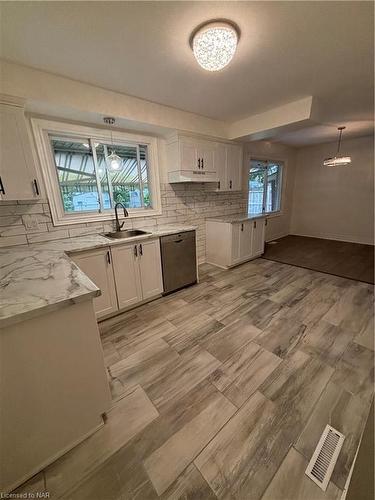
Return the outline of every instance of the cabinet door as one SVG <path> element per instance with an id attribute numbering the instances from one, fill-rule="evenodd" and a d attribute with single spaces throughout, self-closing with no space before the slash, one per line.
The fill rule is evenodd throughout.
<path id="1" fill-rule="evenodd" d="M 257 256 L 263 254 L 264 250 L 265 230 L 265 219 L 257 219 L 251 222 L 253 223 L 252 231 L 252 256 Z"/>
<path id="2" fill-rule="evenodd" d="M 246 221 L 242 223 L 236 223 L 232 224 L 232 264 L 238 263 L 250 258 L 251 258 L 252 246 L 252 226 L 251 221 Z"/>
<path id="3" fill-rule="evenodd" d="M 181 141 L 180 146 L 180 170 L 198 170 L 198 166 L 197 149 L 195 144 L 187 142 Z"/>
<path id="4" fill-rule="evenodd" d="M 127 244 L 129 245 L 113 246 L 111 249 L 114 273 L 117 293 L 118 305 L 120 309 L 134 305 L 142 300 L 142 294 L 140 278 L 138 259 L 139 260 L 138 244 Z"/>
<path id="5" fill-rule="evenodd" d="M 0 175 L 1 179 L 0 188 L 0 199 L 5 200 L 31 200 L 39 198 L 39 187 L 36 175 L 36 171 L 31 147 L 30 138 L 22 108 L 4 104 L 0 104 Z"/>
<path id="6" fill-rule="evenodd" d="M 222 144 L 218 144 L 215 149 L 214 156 L 214 169 L 216 172 L 218 178 L 218 182 L 217 191 L 227 191 L 226 163 L 226 146 Z"/>
<path id="7" fill-rule="evenodd" d="M 232 241 L 231 264 L 235 264 L 241 260 L 240 248 L 241 234 L 242 225 L 239 223 L 236 223 L 232 224 Z"/>
<path id="8" fill-rule="evenodd" d="M 233 191 L 237 191 L 241 190 L 242 186 L 241 184 L 242 180 L 242 147 L 237 145 L 227 145 L 226 173 L 228 190 Z"/>
<path id="9" fill-rule="evenodd" d="M 139 250 L 139 265 L 143 300 L 159 295 L 163 292 L 163 287 L 161 263 L 160 250 L 160 243 L 158 239 L 156 240 L 146 240 L 138 244 Z"/>
<path id="10" fill-rule="evenodd" d="M 215 171 L 214 164 L 214 158 L 215 148 L 214 144 L 199 144 L 197 148 L 198 161 L 200 159 L 201 168 L 206 171 Z"/>
<path id="11" fill-rule="evenodd" d="M 114 312 L 118 309 L 117 304 L 116 293 L 112 266 L 111 261 L 111 256 L 109 248 L 105 248 L 73 255 L 72 254 L 72 259 L 78 266 L 101 291 L 101 295 L 93 299 L 94 310 L 98 319 L 106 315 Z"/>
<path id="12" fill-rule="evenodd" d="M 241 224 L 240 241 L 240 260 L 245 260 L 252 256 L 252 232 L 253 228 L 252 225 L 252 221 L 246 221 Z"/>

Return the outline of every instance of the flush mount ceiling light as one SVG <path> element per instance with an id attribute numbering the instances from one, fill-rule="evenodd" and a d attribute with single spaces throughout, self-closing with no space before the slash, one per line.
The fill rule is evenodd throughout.
<path id="1" fill-rule="evenodd" d="M 190 40 L 190 44 L 196 59 L 200 66 L 206 70 L 211 71 L 219 71 L 229 64 L 235 53 L 239 38 L 239 30 L 232 22 L 225 20 L 219 20 L 217 21 L 211 21 L 200 26 L 193 32 Z"/>
<path id="2" fill-rule="evenodd" d="M 340 166 L 345 166 L 351 163 L 351 157 L 349 156 L 343 156 L 338 153 L 340 153 L 340 149 L 342 137 L 342 132 L 347 127 L 341 126 L 343 127 L 338 127 L 339 134 L 338 145 L 336 156 L 329 158 L 325 159 L 323 163 L 324 166 L 329 166 L 333 167 Z"/>
<path id="3" fill-rule="evenodd" d="M 121 169 L 122 165 L 122 158 L 116 154 L 114 148 L 113 144 L 113 140 L 112 129 L 111 130 L 111 138 L 112 148 L 111 152 L 107 157 L 106 155 L 107 168 L 113 171 L 116 171 Z M 115 124 L 115 118 L 111 117 L 104 117 L 103 120 L 105 124 L 112 126 Z"/>

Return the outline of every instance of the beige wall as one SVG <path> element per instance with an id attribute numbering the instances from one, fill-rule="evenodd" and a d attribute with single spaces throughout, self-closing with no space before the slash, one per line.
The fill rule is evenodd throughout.
<path id="1" fill-rule="evenodd" d="M 82 122 L 103 124 L 103 116 L 116 116 L 117 123 L 121 128 L 132 127 L 142 129 L 142 124 L 155 128 L 176 129 L 220 137 L 227 137 L 227 127 L 224 122 L 141 99 L 116 92 L 111 91 L 32 68 L 5 61 L 0 59 L 0 93 L 22 98 L 26 100 L 26 110 L 36 113 Z"/>
<path id="2" fill-rule="evenodd" d="M 289 234 L 294 182 L 296 157 L 296 149 L 294 148 L 267 141 L 254 141 L 246 144 L 244 150 L 244 173 L 243 177 L 244 183 L 244 189 L 247 193 L 247 184 L 249 164 L 250 158 L 280 160 L 284 162 L 281 211 L 279 215 L 269 217 L 266 229 L 266 242 Z"/>
<path id="3" fill-rule="evenodd" d="M 293 201 L 293 206 L 290 233 L 295 234 L 369 244 L 374 244 L 374 141 L 372 137 L 362 137 L 356 139 L 344 140 L 342 148 L 343 153 L 351 155 L 352 161 L 351 166 L 334 168 L 322 166 L 323 160 L 336 152 L 337 143 L 332 143 L 306 147 L 298 150 Z"/>

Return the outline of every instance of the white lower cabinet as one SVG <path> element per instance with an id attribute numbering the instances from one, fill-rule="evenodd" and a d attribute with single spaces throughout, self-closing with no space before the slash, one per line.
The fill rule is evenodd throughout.
<path id="1" fill-rule="evenodd" d="M 101 296 L 94 298 L 94 309 L 98 319 L 122 309 L 129 308 L 141 302 L 159 296 L 163 291 L 163 286 L 159 238 L 106 247 L 102 249 L 91 250 L 74 254 L 71 257 L 78 266 L 101 290 Z"/>
<path id="2" fill-rule="evenodd" d="M 102 248 L 91 250 L 71 255 L 72 259 L 78 266 L 93 282 L 101 291 L 101 295 L 93 299 L 94 310 L 97 318 L 101 318 L 118 310 L 113 270 L 111 263 L 111 256 L 109 248 Z"/>
<path id="3" fill-rule="evenodd" d="M 120 309 L 128 307 L 138 303 L 142 300 L 142 294 L 139 269 L 138 260 L 138 244 L 134 244 L 130 245 L 124 245 L 112 247 L 111 251 L 113 262 L 113 268 L 115 277 L 118 303 Z"/>
<path id="4" fill-rule="evenodd" d="M 244 221 L 246 222 L 232 224 L 232 255 L 231 262 L 235 264 L 251 258 L 252 254 L 252 226 L 251 221 Z"/>
<path id="5" fill-rule="evenodd" d="M 225 222 L 210 220 L 206 220 L 206 262 L 226 268 L 231 267 L 251 259 L 258 257 L 263 254 L 264 250 L 265 228 L 265 218 L 260 218 L 255 220 L 246 220 L 242 222 Z"/>
<path id="6" fill-rule="evenodd" d="M 252 256 L 255 257 L 264 254 L 265 234 L 265 230 L 266 220 L 263 218 L 259 219 L 252 221 Z"/>
<path id="7" fill-rule="evenodd" d="M 145 300 L 160 294 L 163 292 L 163 284 L 161 263 L 160 246 L 159 240 L 146 240 L 139 245 L 139 253 L 138 258 L 140 273 L 140 277 L 142 293 L 142 299 Z"/>
<path id="8" fill-rule="evenodd" d="M 143 240 L 140 242 L 118 246 L 114 246 L 111 248 L 119 309 L 126 308 L 161 294 L 163 290 L 159 239 L 153 240 Z"/>

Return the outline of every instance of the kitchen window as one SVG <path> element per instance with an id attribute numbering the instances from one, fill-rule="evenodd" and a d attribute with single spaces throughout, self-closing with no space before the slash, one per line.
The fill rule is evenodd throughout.
<path id="1" fill-rule="evenodd" d="M 160 196 L 157 166 L 156 138 L 119 133 L 113 134 L 113 140 L 109 140 L 109 132 L 73 125 L 59 124 L 42 120 L 33 120 L 33 126 L 42 167 L 53 219 L 54 225 L 112 219 L 115 204 L 121 202 L 128 210 L 130 217 L 136 217 L 160 214 Z M 112 151 L 122 160 L 115 169 L 107 159 Z"/>
<path id="2" fill-rule="evenodd" d="M 282 181 L 282 177 L 283 163 L 279 161 L 263 160 L 257 160 L 253 159 L 250 162 L 248 185 L 248 212 L 250 215 L 271 214 L 280 211 L 281 207 Z"/>

